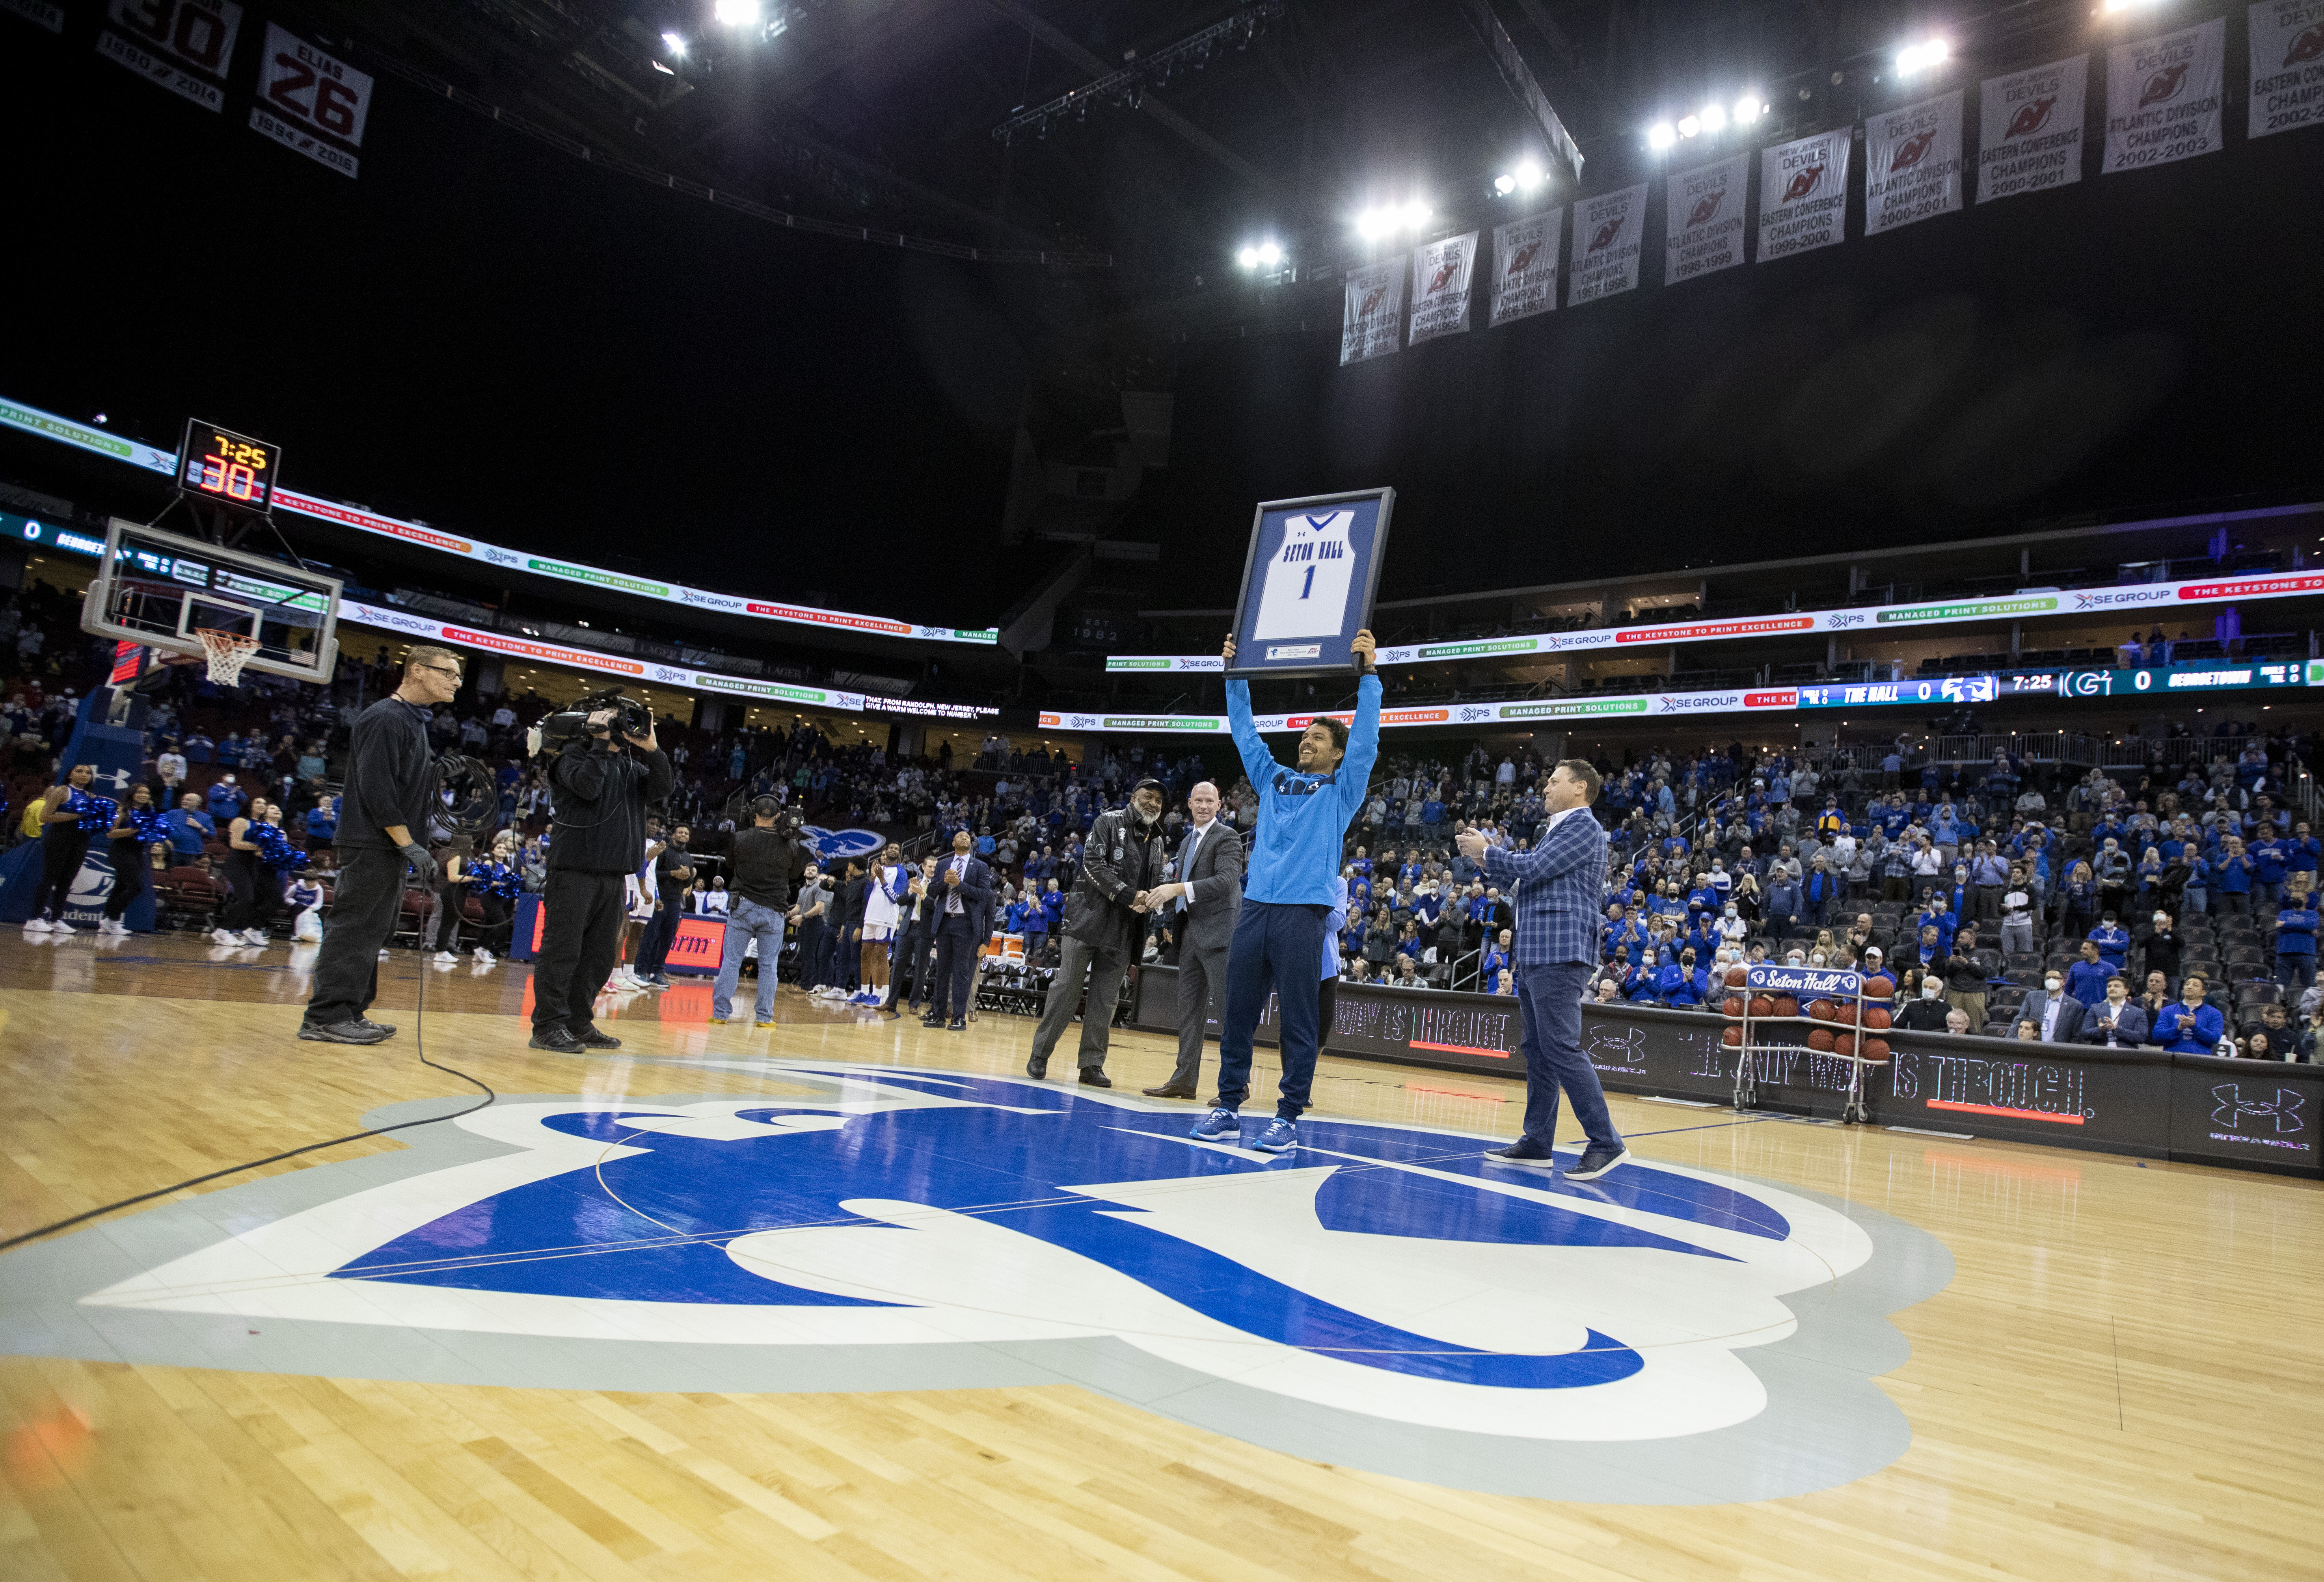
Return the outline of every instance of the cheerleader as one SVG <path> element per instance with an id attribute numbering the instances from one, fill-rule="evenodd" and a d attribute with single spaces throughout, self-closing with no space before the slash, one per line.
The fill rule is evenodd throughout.
<path id="1" fill-rule="evenodd" d="M 42 798 L 39 817 L 42 838 L 42 878 L 32 898 L 25 933 L 70 934 L 76 931 L 63 916 L 91 836 L 110 828 L 117 805 L 110 799 L 96 796 L 88 790 L 97 772 L 94 764 L 74 765 L 65 783 L 50 787 Z"/>
<path id="2" fill-rule="evenodd" d="M 250 834 L 258 848 L 261 870 L 254 894 L 259 944 L 269 943 L 271 921 L 283 904 L 290 875 L 305 866 L 305 856 L 293 847 L 280 823 L 285 809 L 280 802 L 263 801 L 253 808 L 258 821 Z"/>
<path id="3" fill-rule="evenodd" d="M 228 854 L 218 870 L 231 892 L 212 942 L 224 946 L 265 946 L 269 938 L 258 925 L 262 915 L 260 892 L 262 849 L 257 831 L 264 825 L 265 799 L 254 797 L 245 814 L 233 818 L 227 831 Z"/>
<path id="4" fill-rule="evenodd" d="M 473 959 L 481 965 L 491 965 L 497 958 L 487 943 L 497 943 L 504 952 L 512 926 L 513 905 L 522 887 L 515 868 L 516 836 L 506 830 L 496 837 L 488 858 L 466 865 L 466 877 L 475 893 L 484 919 L 473 951 Z"/>
<path id="5" fill-rule="evenodd" d="M 114 879 L 97 931 L 100 935 L 124 936 L 130 932 L 122 920 L 128 906 L 146 889 L 152 852 L 165 849 L 171 833 L 162 810 L 156 805 L 150 788 L 142 783 L 133 789 L 128 802 L 120 808 L 109 830 L 109 853 Z"/>
<path id="6" fill-rule="evenodd" d="M 432 947 L 436 962 L 448 965 L 457 961 L 457 939 L 466 897 L 473 884 L 470 875 L 475 863 L 472 840 L 464 833 L 454 832 L 438 856 L 439 867 L 433 910 L 420 949 L 426 954 Z"/>

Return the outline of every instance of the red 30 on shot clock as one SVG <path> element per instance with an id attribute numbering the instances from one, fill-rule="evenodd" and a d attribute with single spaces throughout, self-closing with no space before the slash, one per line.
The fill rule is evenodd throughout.
<path id="1" fill-rule="evenodd" d="M 263 515 L 269 512 L 280 464 L 281 446 L 192 418 L 187 420 L 180 452 L 179 485 L 181 493 L 236 510 Z"/>

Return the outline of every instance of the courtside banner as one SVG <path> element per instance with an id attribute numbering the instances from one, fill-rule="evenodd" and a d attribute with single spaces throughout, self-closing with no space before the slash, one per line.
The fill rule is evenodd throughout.
<path id="1" fill-rule="evenodd" d="M 2139 170 L 2218 151 L 2223 147 L 2221 110 L 2224 76 L 2224 18 L 2142 41 L 2109 49 L 2104 174 Z"/>
<path id="2" fill-rule="evenodd" d="M 1886 114 L 1866 117 L 1866 232 L 1872 235 L 1961 208 L 1963 180 L 1962 125 L 1964 90 L 1959 90 Z"/>
<path id="3" fill-rule="evenodd" d="M 1560 234 L 1563 210 L 1560 208 L 1495 227 L 1489 323 L 1492 327 L 1555 308 Z"/>
<path id="4" fill-rule="evenodd" d="M 2254 138 L 2324 123 L 2324 0 L 2259 0 L 2248 12 L 2249 102 L 2248 136 Z"/>
<path id="5" fill-rule="evenodd" d="M 1344 278 L 1344 317 L 1341 362 L 1342 365 L 1396 352 L 1401 348 L 1402 313 L 1406 260 L 1400 253 L 1396 258 L 1349 271 Z"/>
<path id="6" fill-rule="evenodd" d="M 1978 159 L 1978 202 L 2049 189 L 2080 180 L 2089 57 L 2078 55 L 2040 67 L 1982 81 L 1980 87 L 1980 137 Z"/>
<path id="7" fill-rule="evenodd" d="M 1844 239 L 1848 165 L 1854 127 L 1842 127 L 1762 150 L 1757 262 L 1764 263 L 1803 251 L 1841 244 Z"/>
<path id="8" fill-rule="evenodd" d="M 1414 293 L 1410 316 L 1409 345 L 1446 335 L 1466 333 L 1479 233 L 1472 232 L 1418 247 L 1413 253 Z"/>
<path id="9" fill-rule="evenodd" d="M 1578 201 L 1575 205 L 1568 273 L 1567 303 L 1569 307 L 1633 290 L 1638 283 L 1647 187 L 1644 183 Z"/>
<path id="10" fill-rule="evenodd" d="M 1672 174 L 1666 181 L 1666 286 L 1744 262 L 1745 208 L 1749 156 L 1747 152 L 1711 164 Z"/>

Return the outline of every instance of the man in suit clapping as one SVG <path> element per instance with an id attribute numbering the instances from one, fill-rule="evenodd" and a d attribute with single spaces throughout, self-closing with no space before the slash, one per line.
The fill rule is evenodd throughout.
<path id="1" fill-rule="evenodd" d="M 935 957 L 928 1014 L 921 1023 L 926 1027 L 964 1032 L 973 993 L 973 980 L 980 947 L 989 935 L 993 891 L 991 869 L 973 853 L 973 838 L 964 827 L 954 834 L 952 854 L 942 860 L 934 877 L 936 908 L 935 925 Z"/>

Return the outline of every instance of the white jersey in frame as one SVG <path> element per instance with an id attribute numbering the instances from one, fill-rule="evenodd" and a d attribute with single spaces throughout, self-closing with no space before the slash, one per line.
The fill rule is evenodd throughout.
<path id="1" fill-rule="evenodd" d="M 1355 512 L 1342 509 L 1319 513 L 1293 512 L 1285 519 L 1282 541 L 1263 568 L 1260 603 L 1250 634 L 1255 641 L 1338 635 L 1342 629 L 1356 556 L 1348 537 Z"/>

